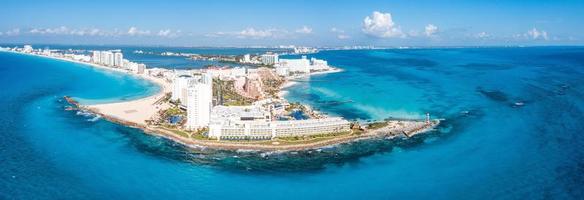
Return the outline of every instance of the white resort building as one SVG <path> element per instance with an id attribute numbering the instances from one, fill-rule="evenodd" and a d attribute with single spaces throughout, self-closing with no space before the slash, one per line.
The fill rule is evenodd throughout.
<path id="1" fill-rule="evenodd" d="M 109 51 L 93 51 L 92 54 L 91 59 L 93 63 L 99 64 L 107 66 L 123 67 L 124 61 L 122 52 L 119 50 L 111 50 Z"/>
<path id="2" fill-rule="evenodd" d="M 286 69 L 290 72 L 310 73 L 310 66 L 311 68 L 310 61 L 306 58 L 307 57 L 303 55 L 301 59 L 280 59 L 277 65 L 276 64 L 276 69 L 280 69 L 281 68 Z"/>
<path id="3" fill-rule="evenodd" d="M 261 60 L 264 65 L 273 65 L 279 62 L 278 55 L 279 54 L 268 53 L 266 54 L 261 55 Z"/>
<path id="4" fill-rule="evenodd" d="M 281 76 L 288 76 L 290 72 L 301 73 L 309 73 L 313 71 L 321 71 L 331 69 L 328 65 L 327 61 L 314 58 L 309 59 L 305 56 L 303 56 L 299 59 L 279 59 L 279 62 L 275 66 L 277 74 Z"/>
<path id="5" fill-rule="evenodd" d="M 193 130 L 203 128 L 208 126 L 209 124 L 212 105 L 212 85 L 213 81 L 211 75 L 207 73 L 196 75 L 191 75 L 186 72 L 175 72 L 175 78 L 173 82 L 173 88 L 171 100 L 176 101 L 180 101 L 180 106 L 187 109 L 187 116 L 186 129 Z"/>
<path id="6" fill-rule="evenodd" d="M 189 80 L 190 80 L 194 79 L 193 75 L 190 74 L 185 71 L 186 72 L 175 72 L 175 76 L 173 82 L 173 88 L 171 98 L 171 100 L 175 102 L 179 101 L 181 106 L 186 107 L 187 97 L 187 92 Z"/>
<path id="7" fill-rule="evenodd" d="M 211 121 L 209 125 L 209 132 L 208 137 L 219 140 L 241 140 L 245 139 L 260 140 L 268 140 L 280 137 L 291 137 L 312 135 L 327 134 L 343 132 L 350 130 L 350 124 L 347 120 L 337 117 L 318 119 L 297 120 L 283 121 L 272 121 L 270 111 L 260 106 L 216 106 L 211 113 Z"/>

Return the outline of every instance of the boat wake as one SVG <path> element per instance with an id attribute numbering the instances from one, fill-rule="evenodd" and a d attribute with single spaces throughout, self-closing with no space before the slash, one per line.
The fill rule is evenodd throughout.
<path id="1" fill-rule="evenodd" d="M 100 116 L 96 116 L 92 118 L 87 120 L 87 121 L 94 122 L 102 118 Z"/>

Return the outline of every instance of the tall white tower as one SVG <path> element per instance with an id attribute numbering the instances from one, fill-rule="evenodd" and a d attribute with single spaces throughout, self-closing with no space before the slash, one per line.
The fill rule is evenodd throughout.
<path id="1" fill-rule="evenodd" d="M 120 52 L 115 52 L 114 55 L 114 61 L 113 65 L 117 67 L 123 67 L 123 54 Z"/>
<path id="2" fill-rule="evenodd" d="M 193 82 L 189 82 L 189 86 L 187 90 L 187 98 L 186 102 L 187 108 L 187 129 L 193 130 L 205 127 L 209 125 L 210 119 L 210 115 L 212 107 L 212 78 L 210 74 L 202 74 L 199 79 Z"/>
<path id="3" fill-rule="evenodd" d="M 175 77 L 173 81 L 173 89 L 172 93 L 171 100 L 174 101 L 180 100 L 180 104 L 184 106 L 186 106 L 187 98 L 187 90 L 189 85 L 189 81 L 194 79 L 191 75 L 185 74 L 180 74 Z"/>
<path id="4" fill-rule="evenodd" d="M 97 63 L 97 64 L 101 63 L 101 52 L 99 51 L 93 51 L 92 54 L 92 59 L 93 63 Z"/>

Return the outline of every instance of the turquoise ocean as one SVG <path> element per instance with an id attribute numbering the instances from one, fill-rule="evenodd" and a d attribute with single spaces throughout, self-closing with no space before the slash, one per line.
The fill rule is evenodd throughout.
<path id="1" fill-rule="evenodd" d="M 154 84 L 123 74 L 100 70 L 84 65 L 33 56 L 0 52 L 0 199 L 358 199 L 584 199 L 584 70 L 584 47 L 544 47 L 490 48 L 446 48 L 324 51 L 307 56 L 326 60 L 344 72 L 311 77 L 288 89 L 287 99 L 305 103 L 325 113 L 354 120 L 367 121 L 395 118 L 419 119 L 429 112 L 433 118 L 444 119 L 437 130 L 408 139 L 377 139 L 307 151 L 280 153 L 276 152 L 220 151 L 205 149 L 190 149 L 166 139 L 148 135 L 137 129 L 121 126 L 86 113 L 66 110 L 62 97 L 68 95 L 87 103 L 115 102 L 147 96 L 160 90 Z M 207 64 L 176 58 L 171 59 L 130 53 L 142 47 L 82 47 L 110 49 L 121 48 L 130 60 L 168 68 L 197 68 Z M 199 49 L 177 48 L 173 52 L 254 53 L 264 51 L 251 49 Z M 149 47 L 163 53 L 169 49 Z"/>

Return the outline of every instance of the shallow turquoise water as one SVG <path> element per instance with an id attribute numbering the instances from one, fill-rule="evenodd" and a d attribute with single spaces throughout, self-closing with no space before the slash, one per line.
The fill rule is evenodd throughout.
<path id="1" fill-rule="evenodd" d="M 202 150 L 190 150 L 167 140 L 146 135 L 138 130 L 117 125 L 92 116 L 64 110 L 63 95 L 71 95 L 89 102 L 116 101 L 126 98 L 138 98 L 156 91 L 151 84 L 126 76 L 48 59 L 4 53 L 0 53 L 0 81 L 3 85 L 0 95 L 0 199 L 23 198 L 53 199 L 158 198 L 197 199 L 248 199 L 252 198 L 287 199 L 383 199 L 391 198 L 476 199 L 558 198 L 583 199 L 584 167 L 583 111 L 584 107 L 584 48 L 574 47 L 533 48 L 484 48 L 350 51 L 326 51 L 312 56 L 329 60 L 330 64 L 343 68 L 344 72 L 319 76 L 291 88 L 289 98 L 307 103 L 328 113 L 353 119 L 370 120 L 388 118 L 417 118 L 429 111 L 434 117 L 445 119 L 439 130 L 407 140 L 375 140 L 322 149 L 318 151 L 271 154 Z M 526 105 L 518 107 L 513 103 L 521 101 Z"/>

